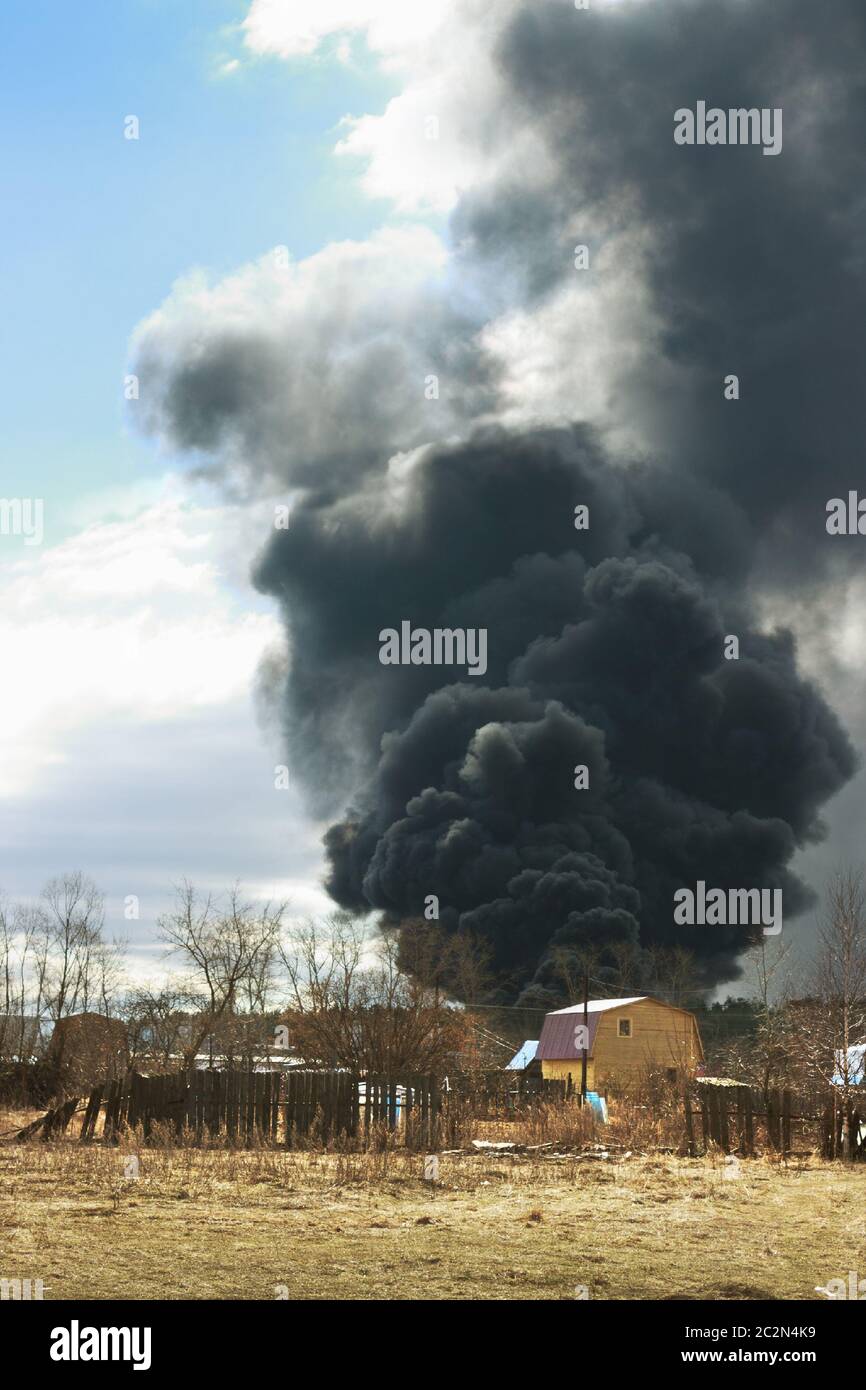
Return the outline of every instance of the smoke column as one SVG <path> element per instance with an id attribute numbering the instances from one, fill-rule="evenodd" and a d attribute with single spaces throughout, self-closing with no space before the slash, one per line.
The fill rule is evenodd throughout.
<path id="1" fill-rule="evenodd" d="M 672 894 L 681 886 L 782 888 L 787 921 L 813 900 L 788 867 L 796 850 L 822 836 L 821 808 L 856 770 L 856 753 L 822 692 L 799 674 L 793 634 L 767 624 L 762 604 L 781 592 L 815 604 L 857 561 L 858 539 L 827 536 L 824 504 L 853 485 L 866 427 L 863 202 L 857 176 L 866 94 L 866 15 L 860 2 L 629 0 L 580 12 L 564 0 L 543 4 L 453 5 L 442 23 L 480 58 L 472 92 L 444 56 L 435 75 L 478 165 L 452 207 L 447 247 L 420 226 L 402 225 L 320 252 L 282 281 L 262 262 L 204 296 L 180 291 L 139 331 L 139 372 L 154 387 L 150 427 L 177 446 L 207 451 L 234 486 L 294 489 L 290 527 L 269 539 L 253 577 L 284 613 L 290 665 L 278 692 L 293 775 L 307 788 L 311 812 L 330 815 L 327 888 L 341 906 L 407 919 L 436 894 L 445 928 L 480 935 L 491 944 L 504 998 L 544 1005 L 560 995 L 553 954 L 628 942 L 685 946 L 697 953 L 706 985 L 733 979 L 750 929 L 675 927 Z M 673 141 L 673 112 L 701 101 L 720 108 L 782 108 L 785 146 L 772 158 L 755 147 L 679 147 Z M 381 665 L 378 634 L 406 620 L 416 628 L 486 628 L 489 660 L 483 678 L 447 666 Z M 574 768 L 588 768 L 589 788 L 575 790 Z M 575 245 L 588 247 L 588 267 L 576 268 Z M 588 508 L 588 528 L 574 528 L 578 506 Z M 738 399 L 722 387 L 736 373 Z M 740 657 L 724 657 L 733 633 Z M 432 375 L 440 398 L 423 396 Z"/>

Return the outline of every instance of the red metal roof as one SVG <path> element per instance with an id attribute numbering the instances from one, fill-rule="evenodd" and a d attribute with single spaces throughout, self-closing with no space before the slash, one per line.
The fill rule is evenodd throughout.
<path id="1" fill-rule="evenodd" d="M 565 1061 L 573 1058 L 578 1062 L 582 1055 L 582 1048 L 576 1043 L 575 1030 L 583 1024 L 584 1005 L 580 1004 L 546 1014 L 536 1055 L 536 1059 Z M 588 1056 L 592 1055 L 600 1016 L 604 1012 L 639 1002 L 648 996 L 636 996 L 628 998 L 589 1001 L 587 1009 L 587 1020 L 589 1035 Z"/>

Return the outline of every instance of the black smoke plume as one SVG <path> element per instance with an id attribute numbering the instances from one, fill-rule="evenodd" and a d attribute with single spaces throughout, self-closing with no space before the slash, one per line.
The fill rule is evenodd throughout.
<path id="1" fill-rule="evenodd" d="M 421 915 L 427 895 L 436 894 L 445 926 L 489 940 L 500 976 L 522 1003 L 555 1000 L 559 989 L 551 953 L 624 941 L 686 945 L 698 954 L 707 982 L 730 978 L 749 932 L 740 927 L 684 928 L 673 925 L 673 892 L 702 878 L 713 887 L 781 887 L 787 917 L 806 906 L 809 894 L 786 867 L 797 846 L 820 834 L 819 807 L 853 773 L 854 756 L 847 737 L 817 690 L 798 676 L 791 635 L 758 633 L 749 610 L 744 582 L 746 521 L 731 501 L 710 488 L 642 467 L 612 468 L 587 430 L 482 433 L 463 446 L 424 450 L 393 499 L 374 514 L 362 499 L 297 507 L 289 531 L 276 534 L 258 570 L 258 584 L 283 602 L 293 657 L 286 693 L 291 762 L 323 807 L 332 788 L 360 782 L 352 811 L 328 831 L 329 891 L 343 906 L 404 918 Z M 489 667 L 483 681 L 443 666 L 380 666 L 377 634 L 407 618 L 418 627 L 487 627 Z M 739 635 L 740 660 L 724 660 L 724 637 Z M 589 506 L 590 530 L 574 529 L 574 507 Z M 575 766 L 589 767 L 590 790 L 574 790 Z"/>
<path id="2" fill-rule="evenodd" d="M 767 628 L 765 600 L 783 592 L 808 608 L 858 560 L 862 537 L 829 539 L 824 528 L 826 500 L 857 486 L 866 427 L 866 293 L 861 139 L 866 115 L 866 9 L 860 0 L 627 0 L 577 13 L 570 0 L 505 4 L 485 16 L 500 85 L 494 109 L 478 91 L 478 123 L 489 146 L 531 129 L 539 152 L 531 169 L 494 159 L 495 173 L 464 190 L 450 224 L 454 281 L 473 289 L 451 305 L 426 290 L 400 312 L 400 293 L 359 293 L 375 269 L 320 271 L 310 331 L 291 313 L 271 331 L 261 303 L 244 323 L 233 305 L 185 328 L 176 347 L 170 317 L 141 347 L 155 428 L 180 446 L 214 452 L 280 486 L 304 487 L 287 532 L 276 532 L 256 569 L 257 585 L 281 603 L 291 651 L 282 707 L 293 769 L 317 814 L 337 817 L 326 837 L 330 892 L 341 905 L 407 918 L 435 893 L 446 928 L 488 938 L 508 997 L 543 1003 L 558 996 L 552 953 L 625 941 L 683 944 L 698 953 L 707 985 L 733 978 L 748 930 L 674 927 L 672 897 L 679 886 L 782 888 L 786 921 L 811 900 L 788 866 L 797 849 L 822 837 L 821 808 L 855 771 L 853 747 L 821 693 L 799 674 L 792 634 Z M 562 367 L 573 350 L 591 364 L 571 253 L 579 241 L 591 248 L 584 286 L 641 283 L 633 329 L 603 352 L 607 406 L 600 420 Z M 377 634 L 408 619 L 416 627 L 486 627 L 489 667 L 483 679 L 440 667 L 382 667 Z M 784 149 L 677 147 L 673 112 L 701 100 L 723 108 L 783 108 Z M 545 372 L 566 383 L 555 410 L 516 412 L 512 383 L 480 327 L 515 309 L 523 315 Z M 418 417 L 419 385 L 425 370 L 443 374 L 442 410 Z M 346 351 L 330 350 L 347 297 Z M 573 790 L 574 765 L 590 767 L 590 790 Z M 723 659 L 725 635 L 739 637 L 740 660 Z M 576 505 L 589 506 L 590 530 L 573 529 Z M 726 401 L 722 381 L 738 374 L 741 398 Z"/>

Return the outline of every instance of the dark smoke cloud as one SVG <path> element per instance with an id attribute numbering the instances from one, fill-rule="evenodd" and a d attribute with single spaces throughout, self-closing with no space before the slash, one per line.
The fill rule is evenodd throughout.
<path id="1" fill-rule="evenodd" d="M 522 6 L 499 41 L 498 54 L 518 120 L 532 123 L 548 148 L 554 173 L 544 191 L 499 185 L 465 197 L 454 221 L 464 255 L 524 270 L 527 299 L 540 303 L 574 274 L 569 253 L 581 227 L 641 231 L 652 300 L 663 320 L 658 353 L 618 382 L 623 405 L 652 429 L 652 442 L 678 467 L 722 487 L 744 507 L 761 534 L 761 563 L 785 583 L 822 570 L 852 546 L 830 542 L 823 532 L 824 504 L 856 474 L 866 428 L 866 279 L 863 252 L 866 215 L 862 184 L 862 133 L 866 125 L 866 9 L 859 0 L 806 4 L 801 0 L 628 0 L 612 8 L 595 7 L 577 17 L 569 3 Z M 700 99 L 710 106 L 783 108 L 784 147 L 777 157 L 763 157 L 761 150 L 675 146 L 672 113 Z M 740 376 L 741 399 L 725 402 L 720 383 L 729 372 Z M 807 547 L 791 542 L 795 536 L 810 537 Z"/>
<path id="2" fill-rule="evenodd" d="M 797 846 L 820 835 L 819 807 L 854 772 L 854 751 L 819 692 L 798 676 L 792 638 L 755 632 L 739 582 L 744 526 L 731 503 L 717 506 L 714 546 L 691 558 L 679 547 L 714 500 L 692 484 L 676 494 L 673 478 L 644 469 L 612 469 L 585 428 L 564 431 L 484 434 L 463 446 L 425 451 L 404 485 L 399 509 L 376 520 L 349 503 L 298 507 L 289 532 L 276 534 L 258 569 L 258 585 L 283 601 L 294 653 L 286 691 L 292 763 L 323 806 L 334 778 L 368 774 L 353 811 L 328 832 L 329 890 L 347 908 L 379 908 L 398 918 L 420 914 L 428 894 L 437 894 L 445 925 L 488 938 L 497 968 L 523 1003 L 556 998 L 551 951 L 627 940 L 685 945 L 699 953 L 709 979 L 730 978 L 749 932 L 739 929 L 676 928 L 672 919 L 673 891 L 700 878 L 717 887 L 782 887 L 787 915 L 803 910 L 810 895 L 785 868 Z M 483 685 L 446 667 L 383 667 L 377 662 L 378 632 L 408 617 L 417 626 L 487 626 L 489 667 Z M 590 531 L 574 531 L 573 510 L 579 502 L 590 505 Z M 724 636 L 740 635 L 740 660 L 723 660 Z M 573 768 L 590 768 L 590 791 L 573 789 Z"/>
<path id="3" fill-rule="evenodd" d="M 214 286 L 197 273 L 179 282 L 165 304 L 139 327 L 134 342 L 136 371 L 143 383 L 140 422 L 171 447 L 203 454 L 211 471 L 245 494 L 284 484 L 308 486 L 332 497 L 356 487 L 366 471 L 375 472 L 390 452 L 426 442 L 433 424 L 446 435 L 464 421 L 496 403 L 492 368 L 474 337 L 484 318 L 448 278 L 443 245 L 431 231 L 420 227 L 383 228 L 364 242 L 335 242 L 301 263 L 280 260 L 281 247 Z M 432 404 L 425 396 L 424 381 L 431 374 L 448 381 L 450 390 Z"/>
<path id="4" fill-rule="evenodd" d="M 856 562 L 858 543 L 825 536 L 824 503 L 854 485 L 866 424 L 866 356 L 861 139 L 866 123 L 866 13 L 861 0 L 656 0 L 577 11 L 565 0 L 504 11 L 495 53 L 508 96 L 500 108 L 504 141 L 516 126 L 532 126 L 548 160 L 466 190 L 452 222 L 456 279 L 482 287 L 468 309 L 441 302 L 424 277 L 402 309 L 380 298 L 389 258 L 368 258 L 340 351 L 331 350 L 349 283 L 329 258 L 314 273 L 312 349 L 295 299 L 271 328 L 266 297 L 246 327 L 213 313 L 204 327 L 161 324 L 143 340 L 158 429 L 182 447 L 240 453 L 261 476 L 307 487 L 286 533 L 276 532 L 256 570 L 257 585 L 282 605 L 291 651 L 282 704 L 292 766 L 316 812 L 337 817 L 326 838 L 330 891 L 340 904 L 404 917 L 438 894 L 446 927 L 488 937 L 509 997 L 540 1003 L 557 997 L 552 951 L 628 941 L 685 945 L 699 953 L 707 984 L 734 978 L 747 931 L 674 927 L 671 898 L 680 885 L 783 888 L 786 921 L 809 904 L 810 894 L 788 868 L 796 850 L 822 836 L 821 807 L 855 772 L 855 753 L 823 695 L 799 674 L 792 635 L 762 630 L 759 599 L 780 586 L 808 605 L 834 571 Z M 596 276 L 641 275 L 658 331 L 609 365 L 607 424 L 626 421 L 642 457 L 587 426 L 468 428 L 508 395 L 493 353 L 479 349 L 480 304 L 493 285 L 488 314 L 512 307 L 552 329 L 551 372 L 585 331 L 568 295 L 583 224 Z M 406 619 L 416 627 L 487 627 L 489 668 L 482 681 L 436 667 L 381 667 L 377 633 Z M 701 99 L 710 105 L 784 108 L 784 150 L 676 147 L 672 113 Z M 427 369 L 461 381 L 442 417 L 424 412 L 417 384 Z M 560 418 L 582 418 L 579 389 L 559 401 Z M 606 243 L 633 259 L 599 271 Z M 574 764 L 591 767 L 591 790 L 573 790 Z M 576 504 L 590 506 L 590 531 L 572 529 Z M 726 374 L 740 376 L 741 400 L 723 400 Z M 723 660 L 725 634 L 740 636 L 740 660 Z"/>

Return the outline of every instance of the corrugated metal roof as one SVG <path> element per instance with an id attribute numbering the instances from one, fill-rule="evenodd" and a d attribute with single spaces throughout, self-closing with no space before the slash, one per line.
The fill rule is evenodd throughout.
<path id="1" fill-rule="evenodd" d="M 535 1057 L 539 1044 L 537 1040 L 526 1040 L 518 1051 L 506 1066 L 505 1070 L 523 1070 L 532 1062 Z"/>
<path id="2" fill-rule="evenodd" d="M 536 1055 L 540 1060 L 567 1060 L 573 1057 L 577 1061 L 582 1057 L 582 1048 L 576 1040 L 576 1029 L 582 1026 L 584 1005 L 580 1004 L 546 1014 Z M 587 1020 L 589 1035 L 588 1055 L 592 1055 L 600 1016 L 603 1012 L 640 1002 L 649 996 L 636 996 L 622 999 L 589 1001 L 587 1008 Z"/>
<path id="3" fill-rule="evenodd" d="M 589 1013 L 600 1012 L 640 1002 L 650 997 L 648 996 L 634 996 L 625 998 L 613 999 L 590 1000 L 586 1006 Z M 582 1013 L 584 1008 L 583 1002 L 557 1011 L 553 1011 L 553 1015 L 568 1014 L 578 1012 Z"/>

